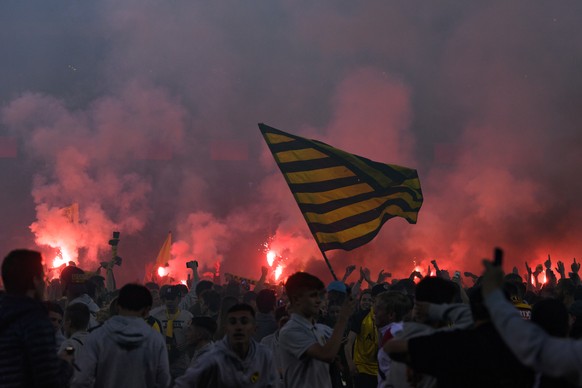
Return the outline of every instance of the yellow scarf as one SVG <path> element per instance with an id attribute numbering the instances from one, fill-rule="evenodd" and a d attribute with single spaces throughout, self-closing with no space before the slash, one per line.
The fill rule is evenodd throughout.
<path id="1" fill-rule="evenodd" d="M 173 325 L 174 321 L 178 316 L 181 310 L 177 310 L 177 312 L 171 316 L 169 314 L 167 310 L 166 309 L 167 322 L 166 333 L 166 337 L 173 338 Z"/>

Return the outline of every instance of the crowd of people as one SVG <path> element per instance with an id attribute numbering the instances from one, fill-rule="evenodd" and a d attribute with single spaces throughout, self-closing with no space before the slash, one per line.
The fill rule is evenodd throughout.
<path id="1" fill-rule="evenodd" d="M 312 274 L 300 271 L 288 277 L 283 287 L 265 284 L 267 269 L 263 267 L 261 279 L 252 290 L 249 284 L 232 279 L 223 285 L 200 279 L 196 262 L 190 262 L 192 284 L 126 284 L 118 290 L 112 274 L 116 262 L 104 263 L 105 278 L 72 265 L 63 269 L 58 279 L 46 282 L 41 253 L 29 250 L 14 250 L 2 262 L 3 291 L 0 296 L 0 387 L 333 387 L 582 387 L 582 287 L 579 276 L 580 264 L 574 259 L 567 274 L 565 264 L 559 261 L 553 269 L 551 259 L 520 274 L 516 267 L 506 275 L 496 263 L 485 261 L 483 276 L 455 271 L 453 276 L 433 261 L 434 277 L 414 272 L 406 279 L 393 279 L 382 270 L 374 281 L 366 268 L 348 267 L 342 279 L 327 284 Z"/>

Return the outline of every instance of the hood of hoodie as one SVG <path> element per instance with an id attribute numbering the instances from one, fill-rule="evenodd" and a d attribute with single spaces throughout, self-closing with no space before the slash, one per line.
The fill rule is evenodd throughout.
<path id="1" fill-rule="evenodd" d="M 95 314 L 99 311 L 99 307 L 92 299 L 88 294 L 83 294 L 78 297 L 70 301 L 69 304 L 80 303 L 87 305 L 91 313 Z"/>
<path id="2" fill-rule="evenodd" d="M 242 365 L 246 369 L 247 364 L 251 364 L 255 357 L 257 342 L 251 338 L 250 340 L 249 349 L 245 359 L 240 359 L 237 353 L 235 353 L 229 345 L 227 336 L 225 335 L 222 340 L 215 342 L 215 348 L 220 352 L 228 357 L 233 363 Z"/>
<path id="3" fill-rule="evenodd" d="M 9 295 L 3 295 L 0 299 L 0 331 L 14 322 L 21 319 L 28 314 L 33 314 L 36 316 L 47 315 L 45 307 L 43 306 L 41 302 L 25 296 Z"/>
<path id="4" fill-rule="evenodd" d="M 111 339 L 112 339 L 122 348 L 129 350 L 137 348 L 141 346 L 147 337 L 147 335 L 152 330 L 143 319 L 138 317 L 118 316 L 113 316 L 105 322 L 102 327 Z"/>

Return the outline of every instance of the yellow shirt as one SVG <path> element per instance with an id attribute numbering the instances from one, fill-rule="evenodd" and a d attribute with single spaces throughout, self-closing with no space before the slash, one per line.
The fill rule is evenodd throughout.
<path id="1" fill-rule="evenodd" d="M 354 362 L 359 373 L 362 373 L 370 375 L 377 375 L 378 371 L 377 355 L 378 351 L 378 333 L 374 321 L 374 314 L 372 309 L 361 321 L 360 330 L 356 337 L 354 345 L 353 356 Z"/>

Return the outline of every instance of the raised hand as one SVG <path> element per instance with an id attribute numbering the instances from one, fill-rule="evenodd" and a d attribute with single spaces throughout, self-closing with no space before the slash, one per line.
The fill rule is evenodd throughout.
<path id="1" fill-rule="evenodd" d="M 349 276 L 356 268 L 356 266 L 354 265 L 350 265 L 346 267 L 346 274 Z"/>
<path id="2" fill-rule="evenodd" d="M 546 269 L 551 269 L 552 264 L 551 263 L 551 259 L 549 254 L 548 253 L 548 258 L 544 263 Z"/>
<path id="3" fill-rule="evenodd" d="M 504 274 L 500 266 L 494 266 L 492 262 L 488 260 L 482 260 L 485 267 L 482 279 L 482 292 L 485 297 L 495 290 L 501 288 L 504 280 Z"/>
<path id="4" fill-rule="evenodd" d="M 527 262 L 525 262 L 526 271 L 528 275 L 531 275 L 532 273 L 532 271 L 531 266 L 530 268 Z"/>
<path id="5" fill-rule="evenodd" d="M 519 275 L 519 271 L 517 267 L 515 265 L 512 270 L 512 273 L 518 275 Z"/>
<path id="6" fill-rule="evenodd" d="M 350 265 L 348 266 L 347 266 L 343 277 L 342 280 L 344 283 L 347 279 L 353 272 L 356 268 L 356 266 L 354 265 Z"/>
<path id="7" fill-rule="evenodd" d="M 364 267 L 365 268 L 361 269 L 363 276 L 366 281 L 370 283 L 371 282 L 370 275 L 370 270 L 368 268 Z"/>
<path id="8" fill-rule="evenodd" d="M 557 272 L 561 275 L 561 278 L 565 278 L 565 267 L 563 262 L 562 261 L 558 261 L 557 263 L 557 267 L 555 268 Z"/>
<path id="9" fill-rule="evenodd" d="M 543 270 L 543 266 L 540 264 L 541 265 L 537 265 L 535 271 L 534 270 L 533 275 L 537 277 Z"/>
<path id="10" fill-rule="evenodd" d="M 571 265 L 572 272 L 577 274 L 580 268 L 580 263 L 577 263 L 576 261 L 576 257 L 575 259 L 574 257 L 573 262 Z"/>
<path id="11" fill-rule="evenodd" d="M 384 273 L 384 272 L 383 268 L 379 273 L 377 283 L 381 283 L 384 282 L 385 279 L 390 277 L 393 275 L 390 273 Z"/>

